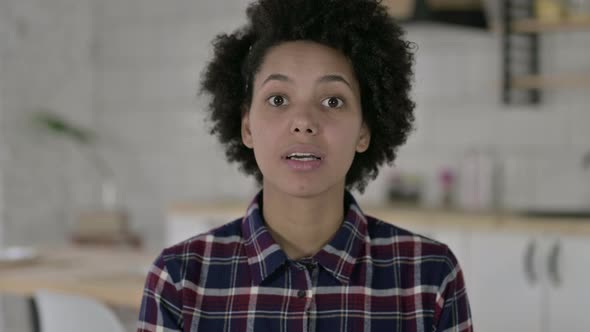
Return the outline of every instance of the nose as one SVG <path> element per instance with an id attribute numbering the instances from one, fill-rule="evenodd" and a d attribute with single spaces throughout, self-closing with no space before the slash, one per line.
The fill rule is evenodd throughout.
<path id="1" fill-rule="evenodd" d="M 304 134 L 313 136 L 317 135 L 319 130 L 318 125 L 309 111 L 302 111 L 297 113 L 294 117 L 292 121 L 291 128 L 291 134 Z"/>

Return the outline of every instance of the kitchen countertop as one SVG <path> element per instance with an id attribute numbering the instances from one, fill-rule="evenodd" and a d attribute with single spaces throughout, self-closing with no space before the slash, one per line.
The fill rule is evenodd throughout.
<path id="1" fill-rule="evenodd" d="M 512 212 L 469 212 L 440 209 L 431 209 L 403 206 L 373 206 L 361 204 L 362 211 L 368 214 L 401 227 L 410 226 L 415 226 L 423 228 L 442 228 L 481 231 L 491 230 L 496 231 L 510 231 L 551 233 L 581 235 L 590 235 L 590 218 L 545 217 L 529 216 Z M 200 217 L 226 218 L 228 222 L 243 215 L 247 207 L 247 202 L 234 202 L 190 203 L 177 203 L 170 206 L 167 213 L 171 216 Z"/>
<path id="2" fill-rule="evenodd" d="M 143 287 L 148 270 L 156 256 L 156 253 L 149 253 L 136 250 L 93 247 L 82 247 L 56 248 L 38 248 L 39 256 L 35 261 L 10 265 L 0 265 L 0 293 L 7 293 L 25 296 L 32 296 L 37 289 L 48 289 L 54 291 L 84 295 L 112 305 L 130 308 L 137 310 L 140 306 L 143 293 Z"/>

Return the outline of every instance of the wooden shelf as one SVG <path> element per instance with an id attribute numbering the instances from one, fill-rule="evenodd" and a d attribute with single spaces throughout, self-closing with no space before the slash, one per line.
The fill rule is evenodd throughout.
<path id="1" fill-rule="evenodd" d="M 586 89 L 590 89 L 590 73 L 575 74 L 546 75 L 528 75 L 515 77 L 512 81 L 514 88 L 519 89 L 530 89 L 553 88 L 563 88 Z"/>
<path id="2" fill-rule="evenodd" d="M 387 7 L 389 14 L 398 19 L 407 19 L 411 18 L 414 14 L 415 0 L 383 0 L 383 4 Z"/>
<path id="3" fill-rule="evenodd" d="M 518 20 L 513 23 L 513 31 L 519 33 L 535 33 L 539 32 L 578 31 L 590 30 L 590 18 L 586 19 L 566 20 L 558 22 L 543 22 L 536 19 L 524 19 Z"/>
<path id="4" fill-rule="evenodd" d="M 542 89 L 572 89 L 590 91 L 590 72 L 576 71 L 572 68 L 572 72 L 551 74 L 543 73 L 540 57 L 542 33 L 561 32 L 569 33 L 576 32 L 586 33 L 590 31 L 590 17 L 581 12 L 569 12 L 567 16 L 563 18 L 557 17 L 553 20 L 549 20 L 549 16 L 544 19 L 532 16 L 525 18 L 516 18 L 526 14 L 523 9 L 530 13 L 529 9 L 535 9 L 530 0 L 525 6 L 525 2 L 514 0 L 501 1 L 503 17 L 501 30 L 502 44 L 502 99 L 505 105 L 515 102 L 512 94 L 517 90 L 524 90 L 528 92 L 526 99 L 519 98 L 519 102 L 537 105 L 542 102 Z M 518 58 L 512 56 L 515 52 L 519 54 Z"/>
<path id="5" fill-rule="evenodd" d="M 428 8 L 432 10 L 481 10 L 483 9 L 483 5 L 481 0 L 427 0 Z"/>

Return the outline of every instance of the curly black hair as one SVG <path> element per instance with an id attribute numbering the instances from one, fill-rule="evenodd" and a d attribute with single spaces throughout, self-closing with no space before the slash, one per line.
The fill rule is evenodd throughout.
<path id="1" fill-rule="evenodd" d="M 212 123 L 211 134 L 217 135 L 221 143 L 225 146 L 227 159 L 240 164 L 240 169 L 247 174 L 252 175 L 261 183 L 262 175 L 257 165 L 253 151 L 242 144 L 241 133 L 241 119 L 251 102 L 253 80 L 262 63 L 269 48 L 288 41 L 303 40 L 316 42 L 337 49 L 350 59 L 360 86 L 362 115 L 371 132 L 371 139 L 368 150 L 356 154 L 345 180 L 347 189 L 357 188 L 362 194 L 369 180 L 377 178 L 379 166 L 386 162 L 391 165 L 395 159 L 398 147 L 404 144 L 413 128 L 415 104 L 409 96 L 412 82 L 415 44 L 403 39 L 404 32 L 378 0 L 259 0 L 249 5 L 247 10 L 248 24 L 232 33 L 219 35 L 213 40 L 214 56 L 203 72 L 200 92 L 212 95 L 209 107 L 209 119 Z"/>

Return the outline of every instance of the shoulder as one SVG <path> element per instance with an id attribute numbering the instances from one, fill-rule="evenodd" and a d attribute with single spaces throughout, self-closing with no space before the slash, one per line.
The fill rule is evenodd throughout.
<path id="1" fill-rule="evenodd" d="M 446 245 L 433 239 L 386 221 L 367 215 L 366 217 L 368 234 L 372 245 L 398 244 L 401 243 L 416 243 L 425 244 L 431 246 L 435 249 L 441 250 L 445 250 Z"/>
<path id="2" fill-rule="evenodd" d="M 471 323 L 469 303 L 462 270 L 454 254 L 446 244 L 370 216 L 366 216 L 368 228 L 368 241 L 370 248 L 370 258 L 373 264 L 374 273 L 387 276 L 396 275 L 396 286 L 408 289 L 419 289 L 430 294 L 430 307 L 434 309 L 434 319 L 437 331 L 471 331 Z M 388 280 L 386 277 L 380 280 Z"/>
<path id="3" fill-rule="evenodd" d="M 371 255 L 373 259 L 389 261 L 393 263 L 410 266 L 414 268 L 419 265 L 422 273 L 426 275 L 444 277 L 455 273 L 458 268 L 458 263 L 456 258 L 452 251 L 446 244 L 390 223 L 370 216 L 366 216 Z M 439 283 L 443 280 L 438 280 Z"/>
<path id="4" fill-rule="evenodd" d="M 174 276 L 199 275 L 202 264 L 210 264 L 215 261 L 234 256 L 240 249 L 243 245 L 243 240 L 241 228 L 242 217 L 205 233 L 199 234 L 179 243 L 166 248 L 162 252 L 158 258 L 172 276 Z"/>
<path id="5" fill-rule="evenodd" d="M 194 258 L 205 255 L 217 254 L 219 250 L 223 251 L 228 248 L 232 248 L 242 243 L 242 237 L 241 226 L 242 218 L 240 218 L 204 233 L 199 234 L 179 243 L 164 249 L 162 255 L 165 261 L 182 260 L 193 257 Z"/>

